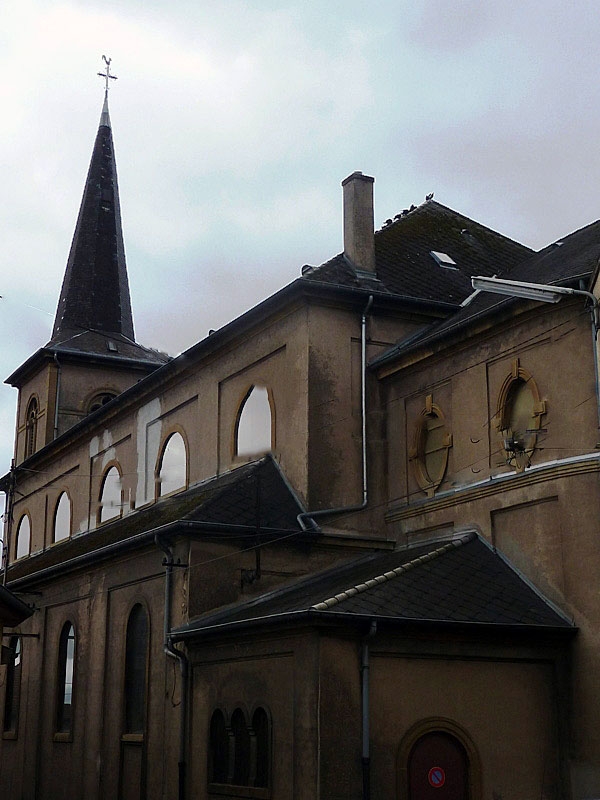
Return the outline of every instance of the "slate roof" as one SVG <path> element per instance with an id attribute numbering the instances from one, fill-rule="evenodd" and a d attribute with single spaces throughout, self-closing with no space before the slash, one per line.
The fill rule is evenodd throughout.
<path id="1" fill-rule="evenodd" d="M 2 625 L 13 627 L 22 622 L 33 614 L 33 609 L 27 605 L 4 586 L 0 584 L 0 634 Z"/>
<path id="2" fill-rule="evenodd" d="M 376 618 L 398 623 L 432 622 L 570 630 L 573 625 L 514 570 L 507 561 L 474 532 L 467 532 L 448 539 L 361 558 L 250 601 L 198 617 L 175 631 L 175 638 L 187 638 L 218 628 L 242 624 L 307 618 L 333 614 L 347 619 Z"/>
<path id="3" fill-rule="evenodd" d="M 257 535 L 263 538 L 275 537 L 279 534 L 294 532 L 305 535 L 297 521 L 297 517 L 304 509 L 273 458 L 268 455 L 263 458 L 249 463 L 211 479 L 184 492 L 170 496 L 132 512 L 121 518 L 57 543 L 44 551 L 13 563 L 9 568 L 8 581 L 10 585 L 42 570 L 60 565 L 70 568 L 69 561 L 75 568 L 78 559 L 86 558 L 96 562 L 102 555 L 102 550 L 119 544 L 137 546 L 147 544 L 157 531 L 172 536 L 184 532 L 216 536 L 226 534 L 229 541 L 235 533 Z"/>
<path id="4" fill-rule="evenodd" d="M 55 342 L 71 334 L 87 329 L 122 335 L 133 341 L 134 333 L 122 230 L 116 167 L 111 127 L 106 97 L 94 146 L 60 296 L 51 341 Z"/>
<path id="5" fill-rule="evenodd" d="M 398 216 L 375 234 L 376 279 L 356 272 L 341 253 L 304 276 L 306 280 L 324 282 L 371 291 L 379 291 L 414 298 L 460 304 L 471 292 L 470 276 L 478 274 L 490 276 L 509 269 L 531 255 L 532 250 L 434 201 L 428 201 Z M 456 269 L 448 269 L 440 266 L 431 255 L 431 251 L 446 253 L 456 262 Z"/>
<path id="6" fill-rule="evenodd" d="M 600 221 L 596 221 L 550 245 L 509 269 L 497 272 L 497 277 L 543 284 L 577 284 L 579 280 L 589 281 L 600 259 Z M 454 333 L 461 332 L 475 322 L 521 301 L 490 293 L 482 292 L 475 295 L 469 303 L 441 322 L 433 325 L 409 339 L 400 341 L 371 362 L 371 366 L 379 366 L 394 360 L 399 355 L 442 341 Z"/>

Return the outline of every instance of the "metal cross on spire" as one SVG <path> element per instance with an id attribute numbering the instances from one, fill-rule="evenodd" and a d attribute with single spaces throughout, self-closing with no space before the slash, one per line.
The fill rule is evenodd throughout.
<path id="1" fill-rule="evenodd" d="M 109 85 L 109 79 L 117 80 L 117 76 L 111 75 L 110 72 L 110 65 L 113 58 L 108 58 L 104 55 L 102 55 L 102 59 L 104 60 L 105 64 L 105 73 L 97 73 L 97 75 L 105 79 L 105 95 L 109 94 L 108 93 Z"/>

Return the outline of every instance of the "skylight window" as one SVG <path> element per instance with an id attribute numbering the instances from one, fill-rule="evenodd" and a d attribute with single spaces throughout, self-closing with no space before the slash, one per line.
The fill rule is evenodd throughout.
<path id="1" fill-rule="evenodd" d="M 457 266 L 455 261 L 447 254 L 443 252 L 434 251 L 430 251 L 430 254 L 438 265 L 444 268 L 457 270 Z"/>

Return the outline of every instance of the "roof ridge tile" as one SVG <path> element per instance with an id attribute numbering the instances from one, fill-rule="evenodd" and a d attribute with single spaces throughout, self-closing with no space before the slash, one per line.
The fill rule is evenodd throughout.
<path id="1" fill-rule="evenodd" d="M 448 551 L 472 541 L 473 535 L 466 535 L 447 543 L 387 572 L 362 582 L 318 603 L 311 606 L 311 610 L 324 611 L 357 594 L 361 594 L 378 585 L 389 581 L 427 562 L 439 557 Z"/>

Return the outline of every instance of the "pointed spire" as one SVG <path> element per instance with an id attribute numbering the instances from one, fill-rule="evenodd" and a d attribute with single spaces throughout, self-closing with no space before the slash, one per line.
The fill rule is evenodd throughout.
<path id="1" fill-rule="evenodd" d="M 111 125 L 108 106 L 108 91 L 105 89 L 104 102 L 99 123 L 99 127 L 105 126 L 111 129 Z"/>
<path id="2" fill-rule="evenodd" d="M 121 334 L 134 341 L 134 333 L 121 221 L 117 176 L 106 89 L 104 103 L 62 287 L 53 329 L 51 342 L 56 343 L 84 330 L 93 330 L 114 334 Z"/>

